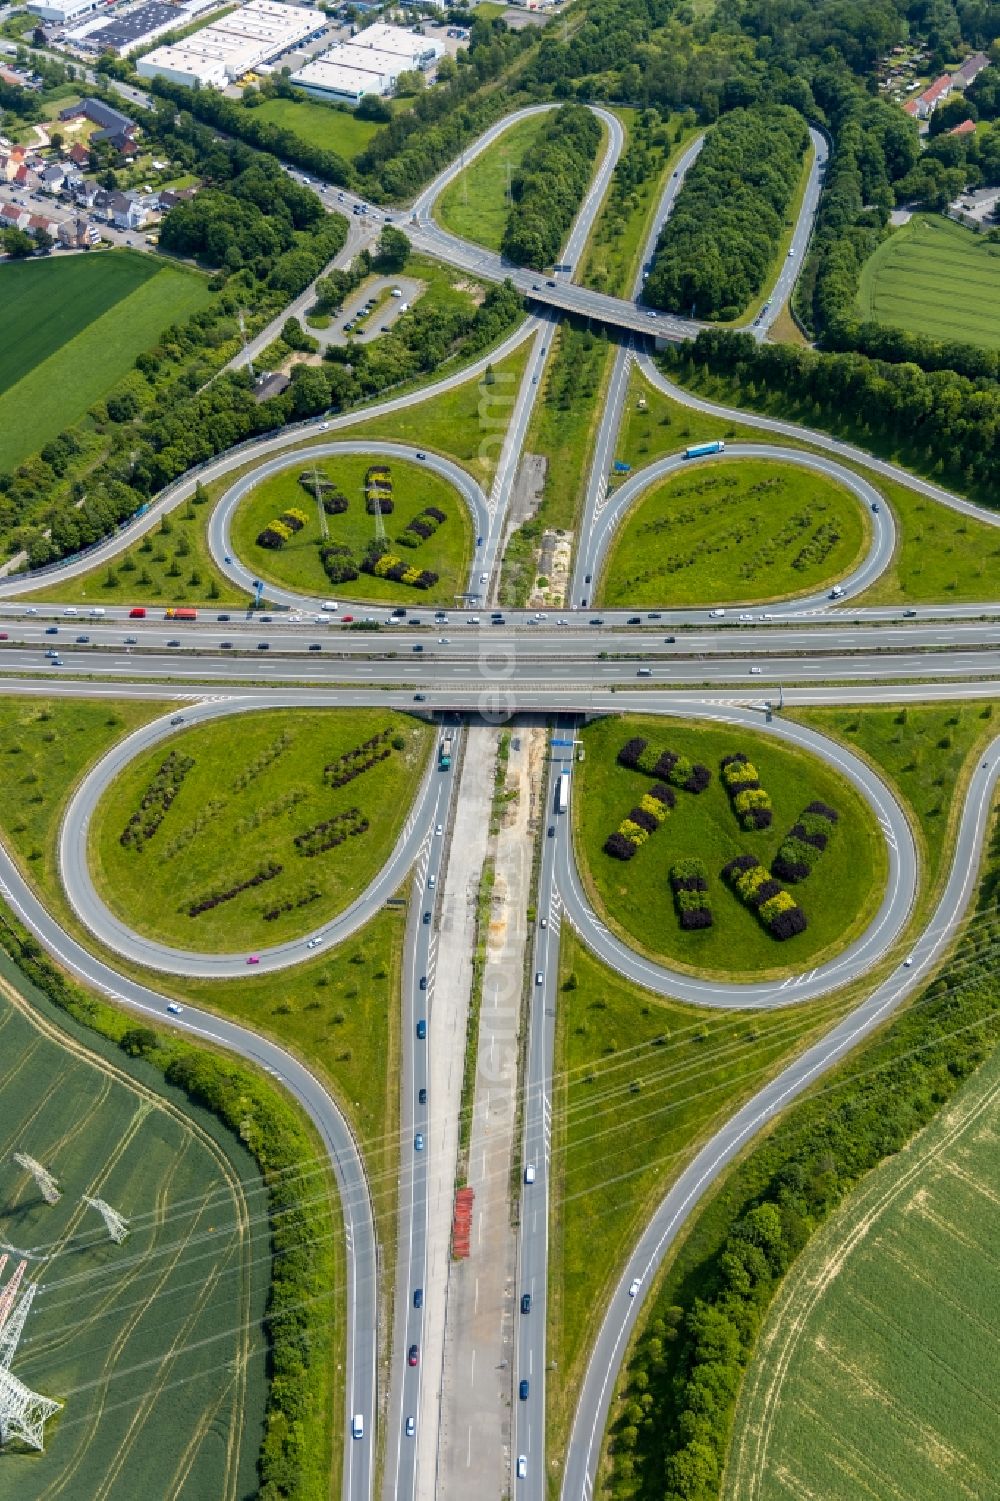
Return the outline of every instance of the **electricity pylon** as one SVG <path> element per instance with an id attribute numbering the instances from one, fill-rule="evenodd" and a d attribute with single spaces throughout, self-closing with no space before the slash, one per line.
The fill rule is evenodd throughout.
<path id="1" fill-rule="evenodd" d="M 12 1155 L 14 1162 L 31 1174 L 45 1202 L 50 1205 L 56 1204 L 61 1196 L 61 1192 L 53 1175 L 32 1157 L 24 1153 L 16 1152 Z"/>
<path id="2" fill-rule="evenodd" d="M 130 1232 L 126 1220 L 103 1199 L 95 1198 L 83 1195 L 82 1202 L 98 1211 L 102 1216 L 110 1238 L 117 1244 L 121 1244 Z"/>

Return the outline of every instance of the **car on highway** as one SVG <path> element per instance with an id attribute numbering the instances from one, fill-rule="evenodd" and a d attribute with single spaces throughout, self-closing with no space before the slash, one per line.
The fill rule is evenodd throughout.
<path id="1" fill-rule="evenodd" d="M 418 1040 L 426 1040 L 427 1032 L 427 1026 L 426 1019 L 422 1018 L 416 1022 L 416 1035 Z"/>
<path id="2" fill-rule="evenodd" d="M 25 609 L 24 613 L 28 615 L 38 615 L 38 607 L 30 606 Z"/>
<path id="3" fill-rule="evenodd" d="M 406 1419 L 405 1428 L 406 1437 L 413 1437 L 415 1434 L 415 1417 L 412 1415 L 408 1415 Z"/>
<path id="4" fill-rule="evenodd" d="M 173 1015 L 180 1015 L 184 1008 L 179 1004 L 175 1002 L 169 1002 L 166 1008 L 167 1012 Z"/>
<path id="5" fill-rule="evenodd" d="M 414 1288 L 413 1297 L 413 1305 L 414 1309 L 418 1309 L 422 1308 L 423 1302 L 423 1291 L 422 1287 Z"/>
<path id="6" fill-rule="evenodd" d="M 421 992 L 425 992 L 427 989 L 427 977 L 428 976 L 424 975 L 420 977 L 419 988 Z"/>
<path id="7" fill-rule="evenodd" d="M 322 644 L 317 642 L 309 644 L 308 650 L 312 652 L 317 652 L 322 650 Z"/>
<path id="8" fill-rule="evenodd" d="M 364 1419 L 362 1414 L 354 1414 L 352 1421 L 352 1439 L 359 1440 L 364 1437 Z"/>
<path id="9" fill-rule="evenodd" d="M 532 1303 L 531 1293 L 526 1292 L 522 1294 L 520 1305 L 522 1315 L 530 1314 Z"/>
<path id="10" fill-rule="evenodd" d="M 225 564 L 230 565 L 232 564 L 232 557 L 228 554 L 224 556 L 224 560 Z"/>
<path id="11" fill-rule="evenodd" d="M 89 635 L 85 634 L 77 635 L 76 644 L 89 644 L 91 639 Z"/>
<path id="12" fill-rule="evenodd" d="M 124 645 L 132 645 L 137 644 L 138 638 L 130 635 L 124 638 Z"/>
<path id="13" fill-rule="evenodd" d="M 422 1133 L 416 1133 L 414 1141 L 414 1148 L 417 1153 L 422 1152 L 424 1148 L 424 1138 Z"/>
<path id="14" fill-rule="evenodd" d="M 180 647 L 181 643 L 179 638 L 171 638 L 166 643 L 167 647 L 172 648 Z"/>
<path id="15" fill-rule="evenodd" d="M 63 665 L 62 659 L 56 654 L 49 654 L 50 658 L 50 665 L 54 667 L 58 667 Z"/>
<path id="16" fill-rule="evenodd" d="M 450 638 L 442 636 L 443 637 L 438 638 L 440 644 L 450 644 Z"/>
<path id="17" fill-rule="evenodd" d="M 637 676 L 641 676 L 646 677 L 651 676 L 651 668 L 647 666 L 637 668 Z"/>
<path id="18" fill-rule="evenodd" d="M 422 451 L 417 451 L 416 456 L 417 460 L 424 461 L 426 460 L 426 453 Z"/>
<path id="19" fill-rule="evenodd" d="M 518 1479 L 525 1479 L 527 1476 L 527 1460 L 526 1456 L 522 1454 L 517 1457 L 516 1473 Z"/>
<path id="20" fill-rule="evenodd" d="M 414 702 L 424 702 L 426 698 L 425 694 L 418 692 L 414 694 Z"/>
<path id="21" fill-rule="evenodd" d="M 751 622 L 753 619 L 753 615 L 746 612 L 744 612 L 739 615 L 739 620 L 743 622 Z"/>
<path id="22" fill-rule="evenodd" d="M 247 957 L 246 962 L 247 965 L 259 965 L 260 959 L 258 955 L 254 954 Z"/>
<path id="23" fill-rule="evenodd" d="M 50 635 L 56 635 L 60 632 L 58 626 L 53 625 L 46 628 L 45 634 Z"/>
<path id="24" fill-rule="evenodd" d="M 330 601 L 326 601 L 321 604 L 321 610 L 325 612 L 336 612 L 340 607 L 338 602 Z"/>
<path id="25" fill-rule="evenodd" d="M 259 641 L 257 644 L 257 649 L 260 651 L 266 651 L 270 649 L 270 643 L 267 641 Z"/>
<path id="26" fill-rule="evenodd" d="M 631 626 L 641 624 L 641 619 L 638 615 L 628 618 L 626 623 Z"/>
<path id="27" fill-rule="evenodd" d="M 530 1387 L 528 1379 L 521 1379 L 519 1386 L 519 1399 L 524 1402 L 528 1399 Z"/>
<path id="28" fill-rule="evenodd" d="M 529 1186 L 535 1182 L 536 1170 L 534 1163 L 529 1163 L 525 1165 L 524 1174 L 524 1183 Z"/>
<path id="29" fill-rule="evenodd" d="M 751 666 L 749 670 L 751 675 L 760 675 L 763 669 L 759 666 Z"/>
<path id="30" fill-rule="evenodd" d="M 630 1298 L 636 1297 L 640 1289 L 642 1279 L 634 1278 L 629 1287 L 628 1294 Z"/>
<path id="31" fill-rule="evenodd" d="M 543 915 L 540 919 L 540 927 L 543 929 L 547 928 L 547 917 Z"/>
<path id="32" fill-rule="evenodd" d="M 544 973 L 541 971 L 537 971 L 535 975 L 535 986 L 541 986 L 544 982 Z"/>
<path id="33" fill-rule="evenodd" d="M 176 715 L 171 718 L 170 722 L 171 726 L 179 725 L 184 723 L 183 715 Z"/>
<path id="34" fill-rule="evenodd" d="M 408 1353 L 408 1365 L 415 1368 L 419 1363 L 419 1346 L 416 1344 L 411 1344 Z"/>
<path id="35" fill-rule="evenodd" d="M 715 608 L 710 613 L 711 618 L 720 618 L 724 617 L 726 612 L 724 608 Z"/>
<path id="36" fill-rule="evenodd" d="M 76 616 L 78 612 L 77 608 L 73 606 L 66 606 L 62 612 L 64 616 Z"/>
<path id="37" fill-rule="evenodd" d="M 227 640 L 225 640 L 220 643 L 220 649 L 225 650 L 231 650 L 234 646 L 234 642 Z"/>
<path id="38" fill-rule="evenodd" d="M 903 613 L 904 618 L 915 618 L 918 612 L 914 609 L 906 609 Z"/>
<path id="39" fill-rule="evenodd" d="M 221 613 L 216 616 L 217 623 L 227 623 L 232 619 L 229 613 Z"/>
<path id="40" fill-rule="evenodd" d="M 911 954 L 905 958 L 903 962 L 903 967 L 910 967 L 914 964 L 915 956 L 914 954 Z"/>
<path id="41" fill-rule="evenodd" d="M 421 1087 L 418 1091 L 418 1103 L 422 1105 L 427 1105 L 428 1093 L 426 1087 Z"/>
<path id="42" fill-rule="evenodd" d="M 878 501 L 871 503 L 871 509 L 873 513 L 879 513 L 880 507 Z"/>
<path id="43" fill-rule="evenodd" d="M 341 617 L 342 623 L 350 623 L 354 621 L 354 617 L 353 614 L 346 614 Z"/>
<path id="44" fill-rule="evenodd" d="M 435 836 L 443 836 L 443 824 L 437 823 L 435 830 Z"/>
<path id="45" fill-rule="evenodd" d="M 432 915 L 430 911 L 426 911 L 423 915 L 423 925 L 429 925 L 431 921 Z"/>

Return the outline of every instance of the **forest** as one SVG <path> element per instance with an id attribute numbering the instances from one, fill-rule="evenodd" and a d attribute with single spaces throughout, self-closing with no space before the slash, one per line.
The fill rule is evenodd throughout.
<path id="1" fill-rule="evenodd" d="M 511 182 L 512 202 L 501 244 L 502 253 L 513 262 L 540 270 L 558 260 L 560 249 L 586 195 L 601 137 L 601 126 L 591 111 L 579 105 L 564 105 L 556 112 L 535 144 L 528 150 Z"/>

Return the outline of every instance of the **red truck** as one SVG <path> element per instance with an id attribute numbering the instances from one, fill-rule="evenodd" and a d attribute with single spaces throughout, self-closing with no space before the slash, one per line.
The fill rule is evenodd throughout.
<path id="1" fill-rule="evenodd" d="M 165 612 L 164 619 L 171 620 L 192 621 L 197 620 L 197 610 L 192 608 L 180 607 L 170 607 Z"/>
<path id="2" fill-rule="evenodd" d="M 146 618 L 146 611 L 145 607 L 133 607 L 129 612 L 129 618 L 136 619 Z"/>

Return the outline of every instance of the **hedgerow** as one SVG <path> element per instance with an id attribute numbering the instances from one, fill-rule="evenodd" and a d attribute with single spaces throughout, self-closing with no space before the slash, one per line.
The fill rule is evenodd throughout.
<path id="1" fill-rule="evenodd" d="M 248 878 L 223 888 L 217 888 L 182 904 L 180 910 L 190 918 L 194 918 L 236 897 L 246 891 L 257 887 L 281 874 L 283 867 L 279 862 L 269 861 Z"/>
<path id="2" fill-rule="evenodd" d="M 782 842 L 771 865 L 771 874 L 778 879 L 794 883 L 806 879 L 811 873 L 817 859 L 824 850 L 839 816 L 836 811 L 820 801 L 816 800 L 808 805 Z"/>
<path id="3" fill-rule="evenodd" d="M 617 759 L 619 764 L 629 769 L 635 769 L 697 795 L 706 789 L 710 781 L 710 773 L 708 768 L 668 749 L 657 752 L 649 747 L 648 742 L 640 737 L 632 737 L 619 751 Z"/>
<path id="4" fill-rule="evenodd" d="M 631 811 L 627 818 L 623 820 L 616 832 L 609 836 L 604 845 L 605 852 L 615 858 L 623 860 L 631 859 L 637 849 L 666 819 L 670 810 L 675 806 L 675 796 L 672 789 L 657 782 Z"/>
<path id="5" fill-rule="evenodd" d="M 132 846 L 139 854 L 146 842 L 155 835 L 187 776 L 195 764 L 194 759 L 175 750 L 169 753 L 142 796 L 139 809 L 131 815 L 119 841 L 123 847 Z"/>
<path id="6" fill-rule="evenodd" d="M 807 926 L 805 914 L 788 892 L 770 876 L 757 857 L 751 854 L 742 854 L 727 863 L 722 872 L 724 878 L 747 907 L 756 912 L 763 926 L 778 940 L 783 941 L 804 931 Z"/>
<path id="7" fill-rule="evenodd" d="M 692 857 L 677 862 L 672 866 L 669 877 L 677 912 L 682 930 L 691 931 L 712 927 L 712 915 L 708 893 L 708 880 L 706 868 L 700 859 Z"/>
<path id="8" fill-rule="evenodd" d="M 343 753 L 334 761 L 324 766 L 323 783 L 333 789 L 344 786 L 392 755 L 391 732 L 386 729 L 357 746 Z"/>
<path id="9" fill-rule="evenodd" d="M 720 768 L 720 774 L 730 798 L 731 805 L 744 831 L 764 830 L 771 826 L 773 815 L 771 799 L 760 783 L 757 769 L 742 752 L 737 752 L 723 758 Z"/>
<path id="10" fill-rule="evenodd" d="M 349 837 L 356 837 L 367 831 L 371 823 L 356 806 L 342 811 L 331 818 L 317 823 L 294 837 L 293 843 L 300 856 L 314 857 L 340 845 Z"/>

